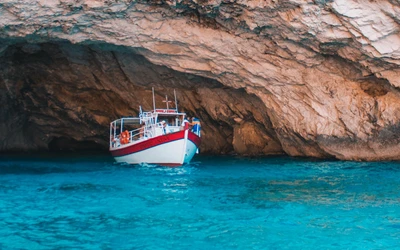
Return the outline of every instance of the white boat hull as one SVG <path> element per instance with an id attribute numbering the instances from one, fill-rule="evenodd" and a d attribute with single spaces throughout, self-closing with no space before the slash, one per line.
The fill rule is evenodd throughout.
<path id="1" fill-rule="evenodd" d="M 198 146 L 200 142 L 200 138 L 196 135 L 188 130 L 186 130 L 171 134 L 158 136 L 153 138 L 141 141 L 115 149 L 110 150 L 113 155 L 115 160 L 118 162 L 133 164 L 147 163 L 168 166 L 178 166 L 190 162 L 198 149 Z"/>

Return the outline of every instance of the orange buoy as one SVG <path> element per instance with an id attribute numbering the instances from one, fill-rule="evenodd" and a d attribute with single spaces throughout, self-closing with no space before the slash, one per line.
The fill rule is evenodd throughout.
<path id="1" fill-rule="evenodd" d="M 129 131 L 126 130 L 125 132 L 127 140 L 128 142 L 130 139 L 130 135 Z"/>

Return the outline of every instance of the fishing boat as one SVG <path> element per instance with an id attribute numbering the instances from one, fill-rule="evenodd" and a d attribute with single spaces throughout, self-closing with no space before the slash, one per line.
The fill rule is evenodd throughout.
<path id="1" fill-rule="evenodd" d="M 165 100 L 166 108 L 155 108 L 154 88 L 153 90 L 153 110 L 146 112 L 143 111 L 141 105 L 139 108 L 139 117 L 125 117 L 115 120 L 110 123 L 110 140 L 109 149 L 116 162 L 135 164 L 145 163 L 154 164 L 165 166 L 179 166 L 190 162 L 198 150 L 201 141 L 200 136 L 200 122 L 191 128 L 185 112 L 179 112 L 176 99 L 176 94 L 174 90 L 175 102 L 175 108 L 169 108 L 170 102 L 167 95 Z"/>

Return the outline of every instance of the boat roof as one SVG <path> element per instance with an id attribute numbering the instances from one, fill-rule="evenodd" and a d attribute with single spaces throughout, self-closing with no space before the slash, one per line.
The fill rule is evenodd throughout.
<path id="1" fill-rule="evenodd" d="M 179 112 L 175 109 L 156 109 L 149 112 L 143 112 L 145 113 L 156 114 L 159 116 L 164 116 L 162 117 L 169 116 L 173 117 L 180 116 L 186 116 L 186 113 L 184 112 Z M 114 124 L 118 126 L 123 122 L 124 125 L 139 125 L 141 120 L 139 117 L 123 117 L 113 121 L 112 123 L 116 123 Z"/>
<path id="2" fill-rule="evenodd" d="M 154 113 L 160 115 L 179 116 L 184 115 L 185 117 L 186 113 L 184 112 L 179 112 L 175 109 L 154 109 L 156 110 L 152 110 L 151 113 Z"/>
<path id="3" fill-rule="evenodd" d="M 140 118 L 136 117 L 125 117 L 118 119 L 114 121 L 113 120 L 113 124 L 115 121 L 115 123 L 118 127 L 120 124 L 121 126 L 122 120 L 124 125 L 139 125 L 140 123 Z"/>

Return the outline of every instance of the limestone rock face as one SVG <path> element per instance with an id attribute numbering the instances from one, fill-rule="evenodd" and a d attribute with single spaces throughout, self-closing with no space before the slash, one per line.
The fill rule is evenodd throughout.
<path id="1" fill-rule="evenodd" d="M 0 4 L 0 100 L 2 107 L 0 114 L 0 150 L 19 150 L 46 149 L 54 147 L 107 147 L 109 121 L 123 115 L 137 114 L 139 104 L 151 108 L 151 86 L 157 89 L 157 101 L 177 88 L 181 108 L 199 117 L 202 121 L 204 134 L 202 152 L 233 153 L 252 155 L 285 153 L 294 156 L 326 157 L 353 160 L 400 160 L 400 92 L 400 35 L 399 31 L 400 0 L 371 1 L 367 0 L 201 0 L 159 0 L 137 1 L 127 0 L 109 1 L 87 0 L 3 0 Z"/>

